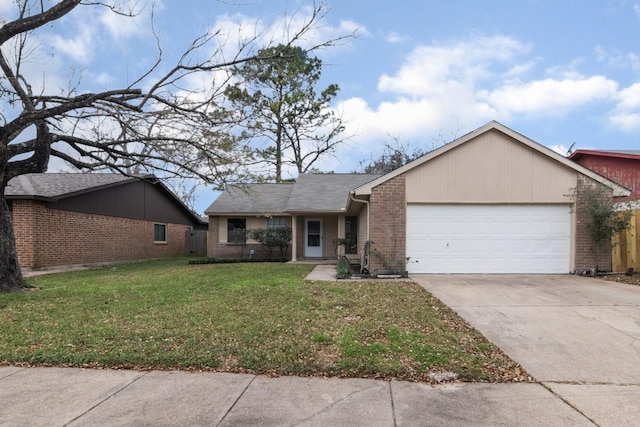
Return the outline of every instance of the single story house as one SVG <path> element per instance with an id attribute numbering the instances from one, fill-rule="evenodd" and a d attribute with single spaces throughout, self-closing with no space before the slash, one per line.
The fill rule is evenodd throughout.
<path id="1" fill-rule="evenodd" d="M 295 182 L 227 185 L 224 191 L 204 213 L 209 216 L 208 254 L 212 257 L 236 257 L 245 255 L 249 250 L 262 251 L 259 243 L 234 234 L 235 229 L 240 230 L 284 226 L 293 227 L 293 237 L 289 255 L 295 261 L 301 258 L 335 258 L 338 248 L 334 247 L 333 240 L 340 237 L 349 241 L 347 249 L 341 248 L 339 252 L 357 256 L 359 244 L 365 234 L 366 218 L 360 216 L 367 214 L 361 203 L 352 201 L 350 195 L 352 189 L 379 177 L 379 175 L 355 174 L 300 174 Z"/>
<path id="2" fill-rule="evenodd" d="M 291 259 L 335 257 L 333 240 L 345 239 L 347 256 L 363 259 L 372 273 L 378 270 L 406 271 L 413 273 L 567 273 L 590 269 L 595 263 L 587 228 L 588 216 L 576 190 L 584 186 L 604 185 L 615 196 L 628 196 L 628 189 L 564 157 L 499 123 L 494 121 L 385 175 L 337 174 L 301 174 L 295 183 L 230 185 L 205 212 L 209 217 L 208 256 L 239 256 L 239 247 L 254 246 L 254 241 L 233 241 L 234 229 L 290 225 L 293 230 Z"/>
<path id="3" fill-rule="evenodd" d="M 11 213 L 20 265 L 24 269 L 35 269 L 53 266 L 87 264 L 166 257 L 188 254 L 188 241 L 192 233 L 200 229 L 206 238 L 206 223 L 189 209 L 165 186 L 153 177 L 139 178 L 123 176 L 119 174 L 41 173 L 14 177 L 4 191 Z"/>

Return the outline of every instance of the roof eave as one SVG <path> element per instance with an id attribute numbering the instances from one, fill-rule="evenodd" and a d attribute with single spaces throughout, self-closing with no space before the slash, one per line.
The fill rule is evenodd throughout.
<path id="1" fill-rule="evenodd" d="M 283 216 L 290 216 L 288 212 L 279 212 L 281 211 L 273 212 L 266 212 L 246 211 L 242 212 L 238 211 L 204 211 L 205 215 L 210 216 L 247 216 L 260 217 Z"/>
<path id="2" fill-rule="evenodd" d="M 34 195 L 6 195 L 3 197 L 7 200 L 30 200 L 46 202 L 55 202 L 59 201 L 59 198 Z"/>
<path id="3" fill-rule="evenodd" d="M 287 213 L 288 213 L 292 215 L 297 215 L 301 214 L 306 215 L 317 215 L 338 214 L 342 214 L 348 211 L 347 210 L 346 208 L 342 208 L 339 210 L 289 210 L 288 208 Z"/>
<path id="4" fill-rule="evenodd" d="M 640 160 L 640 155 L 636 154 L 617 152 L 608 151 L 586 150 L 580 149 L 570 154 L 569 159 L 574 160 L 583 156 L 592 156 L 603 157 L 618 158 L 634 160 Z"/>

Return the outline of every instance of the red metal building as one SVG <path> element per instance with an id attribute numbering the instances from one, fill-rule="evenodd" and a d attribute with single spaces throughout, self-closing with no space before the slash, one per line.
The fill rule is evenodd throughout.
<path id="1" fill-rule="evenodd" d="M 572 153 L 569 158 L 583 166 L 631 190 L 633 190 L 629 198 L 640 199 L 640 150 L 584 150 L 580 149 Z"/>

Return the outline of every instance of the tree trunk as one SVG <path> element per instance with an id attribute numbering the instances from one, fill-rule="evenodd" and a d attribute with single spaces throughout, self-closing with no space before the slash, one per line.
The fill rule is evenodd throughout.
<path id="1" fill-rule="evenodd" d="M 0 196 L 0 292 L 4 293 L 23 290 L 27 286 L 24 282 L 18 260 L 14 233 L 9 208 L 7 202 L 4 197 Z"/>

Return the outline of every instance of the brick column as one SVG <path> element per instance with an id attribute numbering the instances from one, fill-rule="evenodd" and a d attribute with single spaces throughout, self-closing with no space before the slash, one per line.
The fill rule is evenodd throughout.
<path id="1" fill-rule="evenodd" d="M 584 191 L 595 187 L 603 185 L 579 173 L 577 182 L 575 206 L 576 212 L 576 234 L 575 239 L 576 243 L 575 266 L 577 272 L 592 269 L 596 264 L 596 260 L 595 245 L 592 240 L 589 233 L 588 227 L 591 221 L 588 210 L 588 201 Z M 603 271 L 611 271 L 612 265 L 612 249 L 611 242 L 606 242 L 601 250 L 599 264 L 599 269 Z M 608 189 L 611 194 L 612 197 L 612 190 Z"/>
<path id="2" fill-rule="evenodd" d="M 377 270 L 392 270 L 398 273 L 406 271 L 406 204 L 405 175 L 402 174 L 372 189 L 370 201 L 370 229 L 371 253 L 369 258 L 370 270 L 372 274 Z"/>

